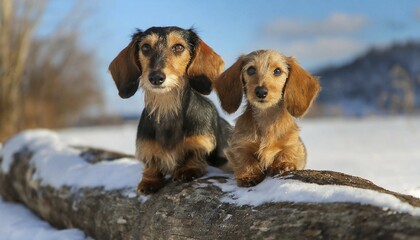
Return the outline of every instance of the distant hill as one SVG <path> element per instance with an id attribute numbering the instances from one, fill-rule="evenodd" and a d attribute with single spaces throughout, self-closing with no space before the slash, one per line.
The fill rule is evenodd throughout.
<path id="1" fill-rule="evenodd" d="M 316 110 L 319 110 L 318 114 L 327 115 L 334 115 L 357 116 L 371 114 L 419 113 L 420 107 L 420 42 L 409 42 L 402 44 L 397 44 L 384 48 L 374 48 L 370 50 L 365 54 L 357 58 L 351 63 L 338 67 L 329 67 L 315 72 L 315 75 L 320 76 L 322 90 L 318 98 Z"/>

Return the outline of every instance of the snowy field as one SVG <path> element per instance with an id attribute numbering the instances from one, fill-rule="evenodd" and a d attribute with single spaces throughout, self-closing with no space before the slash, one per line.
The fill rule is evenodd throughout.
<path id="1" fill-rule="evenodd" d="M 302 138 L 308 150 L 308 169 L 337 171 L 365 178 L 384 188 L 402 193 L 420 196 L 420 117 L 393 117 L 391 118 L 354 119 L 304 119 L 299 122 Z M 135 148 L 136 124 L 112 127 L 84 128 L 68 129 L 59 131 L 61 137 L 66 141 L 72 144 L 86 145 L 134 154 Z"/>
<path id="2" fill-rule="evenodd" d="M 308 151 L 308 169 L 333 170 L 369 179 L 379 186 L 395 191 L 420 197 L 420 118 L 402 118 L 370 119 L 315 119 L 300 121 L 302 136 Z M 127 197 L 136 197 L 135 188 L 140 176 L 142 165 L 127 159 L 96 164 L 94 169 L 80 159 L 77 152 L 66 147 L 66 144 L 86 145 L 133 154 L 136 131 L 135 123 L 122 126 L 68 129 L 62 130 L 57 134 L 47 131 L 38 131 L 22 134 L 2 148 L 0 152 L 4 158 L 1 169 L 7 173 L 11 154 L 27 141 L 33 143 L 30 148 L 39 152 L 30 160 L 40 170 L 36 177 L 42 180 L 43 184 L 59 188 L 67 184 L 78 187 L 91 186 L 103 186 L 107 189 L 128 188 Z M 217 184 L 227 194 L 221 201 L 242 205 L 257 205 L 272 201 L 323 202 L 355 202 L 372 205 L 420 216 L 420 208 L 414 208 L 390 195 L 376 193 L 372 191 L 347 187 L 321 186 L 292 180 L 268 178 L 250 191 L 241 188 L 237 188 L 233 179 L 224 184 Z M 54 239 L 85 239 L 83 233 L 77 230 L 58 231 L 36 217 L 19 204 L 7 203 L 0 199 L 0 239 L 48 239 L 43 236 L 58 236 Z M 211 168 L 209 175 L 228 175 Z M 146 202 L 148 197 L 143 197 L 139 199 Z M 57 164 L 56 158 L 63 159 Z"/>

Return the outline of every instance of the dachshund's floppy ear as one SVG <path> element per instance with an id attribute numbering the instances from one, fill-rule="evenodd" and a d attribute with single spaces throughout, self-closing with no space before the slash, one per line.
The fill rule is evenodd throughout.
<path id="1" fill-rule="evenodd" d="M 139 78 L 141 75 L 141 68 L 140 64 L 136 58 L 136 54 L 138 54 L 138 48 L 136 45 L 136 41 L 133 39 L 128 46 L 123 49 L 111 63 L 109 66 L 109 70 L 115 83 L 117 87 L 121 98 L 128 98 L 134 95 L 138 89 L 139 83 Z"/>
<path id="2" fill-rule="evenodd" d="M 192 59 L 187 71 L 188 79 L 189 77 L 191 87 L 197 91 L 202 94 L 208 95 L 212 90 L 212 85 L 216 79 L 222 71 L 224 67 L 224 63 L 221 57 L 215 52 L 190 29 L 190 33 L 195 36 L 196 43 Z"/>
<path id="3" fill-rule="evenodd" d="M 231 113 L 235 112 L 239 107 L 241 103 L 243 94 L 242 73 L 243 57 L 240 57 L 233 65 L 223 72 L 220 76 L 215 82 L 215 88 L 218 96 L 221 102 L 221 106 L 226 112 Z"/>
<path id="4" fill-rule="evenodd" d="M 285 89 L 285 101 L 288 112 L 295 117 L 302 117 L 306 112 L 316 97 L 320 89 L 320 86 L 317 78 L 313 76 L 308 72 L 301 67 L 294 58 L 290 57 L 288 59 L 289 70 L 289 74 Z"/>

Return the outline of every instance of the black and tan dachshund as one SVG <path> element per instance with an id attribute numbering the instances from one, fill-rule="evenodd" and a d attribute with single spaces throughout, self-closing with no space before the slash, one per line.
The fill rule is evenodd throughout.
<path id="1" fill-rule="evenodd" d="M 138 186 L 138 191 L 145 194 L 155 192 L 165 185 L 165 174 L 171 174 L 174 182 L 187 182 L 204 175 L 208 164 L 219 167 L 227 162 L 222 150 L 227 146 L 227 140 L 231 132 L 231 127 L 224 119 L 220 118 L 213 103 L 201 94 L 210 94 L 212 88 L 212 84 L 222 71 L 224 66 L 223 60 L 205 42 L 201 40 L 193 30 L 187 30 L 176 27 L 153 27 L 144 31 L 138 30 L 132 37 L 131 41 L 110 64 L 109 69 L 122 98 L 128 98 L 135 94 L 140 85 L 144 93 L 145 106 L 138 127 L 136 145 L 136 158 L 144 163 L 143 177 Z"/>

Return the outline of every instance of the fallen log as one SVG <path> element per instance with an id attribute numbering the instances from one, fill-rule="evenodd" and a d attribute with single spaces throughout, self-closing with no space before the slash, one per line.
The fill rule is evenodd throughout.
<path id="1" fill-rule="evenodd" d="M 420 238 L 420 199 L 385 190 L 364 179 L 336 172 L 308 170 L 292 172 L 288 175 L 268 178 L 254 188 L 237 188 L 231 175 L 213 169 L 204 177 L 185 184 L 174 184 L 168 179 L 167 185 L 157 193 L 149 196 L 136 195 L 136 185 L 141 176 L 142 165 L 126 155 L 85 147 L 70 147 L 62 143 L 54 133 L 45 131 L 29 131 L 18 135 L 6 142 L 0 152 L 0 193 L 5 200 L 21 202 L 41 217 L 57 228 L 78 228 L 95 239 L 303 239 L 373 239 L 380 238 L 399 239 Z"/>

